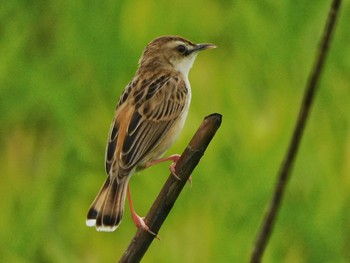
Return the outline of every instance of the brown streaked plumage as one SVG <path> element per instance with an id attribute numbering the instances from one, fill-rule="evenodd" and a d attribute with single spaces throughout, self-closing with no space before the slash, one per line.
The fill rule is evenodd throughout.
<path id="1" fill-rule="evenodd" d="M 125 198 L 128 197 L 133 220 L 137 227 L 140 227 L 153 234 L 145 224 L 142 218 L 137 215 L 133 207 L 129 187 L 129 179 L 134 172 L 145 168 L 161 161 L 170 160 L 174 162 L 171 167 L 173 173 L 179 155 L 175 155 L 158 160 L 174 142 L 183 128 L 191 100 L 191 88 L 188 79 L 188 74 L 198 51 L 216 47 L 212 44 L 195 44 L 181 37 L 175 36 L 164 36 L 155 39 L 147 45 L 139 62 L 139 67 L 132 81 L 128 84 L 120 98 L 110 130 L 107 143 L 105 160 L 107 179 L 95 199 L 88 212 L 86 224 L 90 226 L 95 226 L 98 231 L 114 231 L 121 222 L 124 211 Z"/>

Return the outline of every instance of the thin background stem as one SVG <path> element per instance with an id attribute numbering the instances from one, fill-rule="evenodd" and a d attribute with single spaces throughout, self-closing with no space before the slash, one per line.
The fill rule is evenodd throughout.
<path id="1" fill-rule="evenodd" d="M 301 140 L 315 95 L 324 65 L 326 57 L 339 12 L 341 0 L 333 0 L 329 13 L 328 18 L 317 55 L 315 63 L 310 73 L 305 92 L 296 124 L 288 149 L 279 171 L 277 183 L 269 206 L 257 236 L 255 246 L 251 256 L 251 262 L 256 263 L 260 262 L 267 245 L 272 232 L 285 190 L 288 181 L 290 177 L 293 164 L 296 157 Z"/>

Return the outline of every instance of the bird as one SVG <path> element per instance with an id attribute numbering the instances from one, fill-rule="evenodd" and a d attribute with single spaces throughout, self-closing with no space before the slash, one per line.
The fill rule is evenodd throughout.
<path id="1" fill-rule="evenodd" d="M 203 50 L 216 48 L 216 45 L 208 43 L 202 44 L 196 44 L 182 37 L 169 35 L 157 37 L 146 46 L 140 59 L 136 73 L 124 90 L 117 104 L 114 117 L 108 135 L 105 156 L 105 166 L 107 178 L 92 204 L 87 214 L 86 225 L 90 227 L 95 227 L 97 231 L 112 232 L 120 225 L 124 212 L 125 200 L 128 199 L 132 219 L 135 225 L 154 235 L 142 218 L 136 213 L 132 201 L 129 183 L 131 176 L 135 173 L 155 164 L 166 161 L 172 161 L 170 168 L 171 173 L 177 178 L 175 171 L 176 164 L 181 155 L 176 154 L 163 158 L 162 157 L 168 149 L 175 141 L 183 128 L 188 112 L 191 100 L 191 88 L 188 76 L 189 72 L 198 53 Z"/>

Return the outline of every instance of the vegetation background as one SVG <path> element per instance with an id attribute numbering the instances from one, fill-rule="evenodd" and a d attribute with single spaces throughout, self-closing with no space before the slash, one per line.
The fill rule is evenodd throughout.
<path id="1" fill-rule="evenodd" d="M 275 182 L 275 177 L 293 129 L 304 88 L 331 3 L 325 0 L 249 1 L 162 1 L 158 0 L 136 1 L 67 1 L 34 1 L 14 0 L 1 2 L 0 11 L 0 206 L 0 254 L 3 262 L 114 262 L 119 258 L 136 231 L 127 209 L 122 225 L 113 233 L 100 233 L 84 225 L 87 210 L 105 178 L 104 167 L 105 142 L 116 104 L 120 94 L 135 72 L 142 49 L 151 40 L 159 35 L 177 34 L 198 42 L 213 42 L 220 48 L 199 54 L 190 75 L 193 97 L 188 119 L 181 137 L 169 153 L 181 153 L 205 115 L 215 112 L 223 113 L 223 124 L 193 175 L 193 188 L 186 187 L 159 234 L 163 240 L 154 242 L 144 258 L 144 262 L 247 262 L 264 212 Z M 276 227 L 264 258 L 264 262 L 350 262 L 350 252 L 350 4 L 346 1 L 343 6 L 317 97 Z M 161 164 L 134 176 L 131 185 L 136 207 L 141 215 L 146 214 L 168 175 L 168 164 Z"/>

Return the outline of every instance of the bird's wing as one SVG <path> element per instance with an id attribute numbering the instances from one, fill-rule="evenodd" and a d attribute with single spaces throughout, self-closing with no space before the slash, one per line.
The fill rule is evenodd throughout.
<path id="1" fill-rule="evenodd" d="M 113 171 L 113 167 L 118 170 L 118 175 L 122 177 L 126 175 L 144 159 L 162 140 L 177 119 L 183 111 L 187 101 L 188 91 L 185 82 L 181 79 L 175 76 L 162 76 L 149 83 L 136 82 L 134 89 L 130 87 L 130 91 L 123 94 L 121 98 L 124 101 L 118 104 L 115 121 L 113 121 L 107 145 L 106 158 L 106 165 L 107 173 Z"/>

